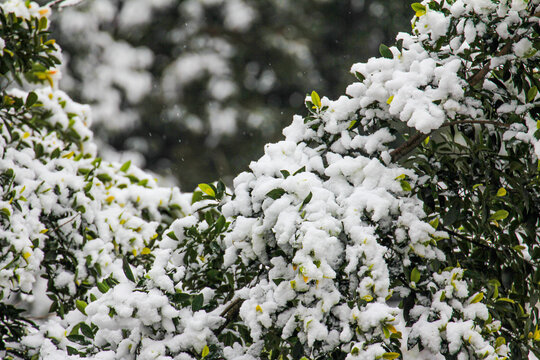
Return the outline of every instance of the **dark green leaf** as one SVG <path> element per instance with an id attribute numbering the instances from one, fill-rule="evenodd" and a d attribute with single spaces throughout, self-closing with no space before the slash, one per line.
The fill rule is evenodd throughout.
<path id="1" fill-rule="evenodd" d="M 37 102 L 38 98 L 37 94 L 33 91 L 28 94 L 26 99 L 25 106 L 28 108 L 35 104 Z"/>
<path id="2" fill-rule="evenodd" d="M 192 309 L 193 311 L 197 311 L 201 309 L 203 305 L 204 300 L 204 296 L 201 294 L 199 294 L 195 296 L 192 301 Z"/>
<path id="3" fill-rule="evenodd" d="M 379 47 L 379 51 L 382 57 L 383 56 L 385 58 L 391 59 L 393 58 L 393 54 L 392 53 L 388 47 L 387 45 L 381 44 Z"/>
<path id="4" fill-rule="evenodd" d="M 284 193 L 285 195 L 285 190 L 281 188 L 277 188 L 270 191 L 265 195 L 275 200 L 280 198 Z"/>
<path id="5" fill-rule="evenodd" d="M 124 256 L 122 260 L 123 262 L 123 269 L 124 273 L 129 280 L 133 282 L 136 282 L 135 278 L 132 272 L 130 265 L 125 257 Z"/>

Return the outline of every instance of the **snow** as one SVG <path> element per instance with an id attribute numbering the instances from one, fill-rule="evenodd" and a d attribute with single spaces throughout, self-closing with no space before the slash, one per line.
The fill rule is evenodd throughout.
<path id="1" fill-rule="evenodd" d="M 42 156 L 33 145 L 19 150 L 3 127 L 0 171 L 13 170 L 13 198 L 0 200 L 0 207 L 9 219 L 0 234 L 11 246 L 0 249 L 0 283 L 3 297 L 12 304 L 21 291 L 24 301 L 31 302 L 45 263 L 52 267 L 50 283 L 72 295 L 81 290 L 81 283 L 90 288 L 63 319 L 52 317 L 27 334 L 21 343 L 45 359 L 69 359 L 62 349 L 69 345 L 88 352 L 94 358 L 188 359 L 212 344 L 222 348 L 226 359 L 254 359 L 260 357 L 269 328 L 285 340 L 294 334 L 314 357 L 338 348 L 349 353 L 347 359 L 380 359 L 390 346 L 387 333 L 402 332 L 405 341 L 415 341 L 425 347 L 422 353 L 410 348 L 407 357 L 437 358 L 447 353 L 466 360 L 470 354 L 492 360 L 507 350 L 492 347 L 501 322 L 490 323 L 491 336 L 480 325 L 490 317 L 486 303 L 474 300 L 480 289 L 473 289 L 465 269 L 458 266 L 432 271 L 434 261 L 445 263 L 447 259 L 434 240 L 448 236 L 430 225 L 421 200 L 411 190 L 429 180 L 390 160 L 396 134 L 390 123 L 428 134 L 453 121 L 484 119 L 481 102 L 464 91 L 470 63 L 459 55 L 489 30 L 513 38 L 511 21 L 492 30 L 486 25 L 495 14 L 504 13 L 502 6 L 487 0 L 454 1 L 448 16 L 427 7 L 426 13 L 417 17 L 413 34 L 399 34 L 404 49 L 391 48 L 392 58 L 373 58 L 350 69 L 366 78 L 347 87 L 347 95 L 334 100 L 322 97 L 322 106 L 311 110 L 310 117 L 295 116 L 283 133 L 286 139 L 264 147 L 264 155 L 234 179 L 233 196 L 191 204 L 191 194 L 183 194 L 176 188 L 162 188 L 151 176 L 135 166 L 100 160 L 90 127 L 92 121 L 89 107 L 77 104 L 55 87 L 35 90 L 41 103 L 51 114 L 43 134 L 23 124 L 17 129 L 23 140 L 44 146 Z M 163 84 L 175 97 L 183 86 L 204 76 L 212 77 L 212 97 L 223 100 L 234 93 L 227 62 L 213 50 L 232 51 L 226 42 L 211 42 L 209 52 L 183 55 L 168 70 L 172 80 Z M 116 74 L 103 70 L 103 76 L 125 88 L 129 102 L 143 98 L 150 82 L 144 73 L 122 82 L 136 68 L 147 68 L 153 59 L 146 48 L 134 49 L 118 44 L 105 57 L 108 63 L 127 71 Z M 540 153 L 536 123 L 527 112 L 535 104 L 524 104 L 523 94 L 516 94 L 514 101 L 497 108 L 498 115 L 524 114 L 525 124 L 513 125 L 503 137 L 528 142 Z M 253 343 L 247 346 L 219 344 L 216 333 L 226 321 L 229 305 L 235 303 Z M 228 27 L 246 32 L 255 16 L 251 7 L 240 0 L 225 5 Z M 51 242 L 69 238 L 69 253 L 76 261 L 75 269 L 63 269 L 43 252 Z M 218 285 L 204 282 L 208 266 L 215 266 L 219 276 L 236 279 L 244 272 L 256 279 L 237 284 L 224 296 Z M 231 230 L 207 239 L 213 223 L 200 217 L 200 213 L 212 206 L 223 214 Z M 151 5 L 137 0 L 125 8 L 124 27 L 148 22 L 147 14 L 129 15 Z M 70 339 L 68 333 L 77 333 L 83 324 L 95 330 L 94 343 L 87 347 Z M 460 35 L 439 53 L 426 50 L 445 35 L 451 24 Z M 208 112 L 226 119 L 227 128 L 234 129 L 236 112 L 212 103 Z M 21 7 L 22 2 L 8 1 L 1 6 L 24 17 L 35 16 L 34 5 Z M 531 42 L 525 38 L 513 44 L 514 57 L 530 57 Z M 416 303 L 407 315 L 392 297 L 402 299 L 413 294 Z M 200 6 L 218 6 L 222 0 L 209 0 L 187 6 L 195 16 Z M 510 10 L 518 13 L 524 10 L 521 0 L 513 0 Z M 10 89 L 10 94 L 25 99 L 27 92 Z M 65 140 L 70 131 L 79 134 L 80 141 Z M 496 91 L 487 79 L 482 90 Z M 208 252 L 205 240 L 215 246 Z M 216 127 L 215 134 L 228 130 Z M 204 286 L 193 284 L 203 279 Z"/>

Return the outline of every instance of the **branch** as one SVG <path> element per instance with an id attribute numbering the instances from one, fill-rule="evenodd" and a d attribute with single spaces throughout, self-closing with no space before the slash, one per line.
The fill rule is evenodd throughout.
<path id="1" fill-rule="evenodd" d="M 511 126 L 508 124 L 496 121 L 486 120 L 458 120 L 456 121 L 449 122 L 442 125 L 441 124 L 441 128 L 455 125 L 466 124 L 478 124 L 491 125 L 498 126 L 506 128 L 508 128 Z"/>
<path id="2" fill-rule="evenodd" d="M 469 86 L 473 87 L 481 83 L 484 79 L 487 74 L 491 69 L 491 58 L 487 63 L 468 80 Z M 519 39 L 518 35 L 507 42 L 500 51 L 495 54 L 495 57 L 498 57 L 509 54 L 513 44 Z"/>
<path id="3" fill-rule="evenodd" d="M 426 134 L 418 132 L 412 136 L 404 143 L 390 153 L 392 161 L 395 162 L 411 151 L 423 142 L 431 134 Z"/>
<path id="4" fill-rule="evenodd" d="M 404 143 L 397 148 L 393 150 L 390 154 L 394 162 L 398 160 L 411 151 L 423 142 L 428 136 L 432 134 L 435 130 L 427 134 L 419 132 L 412 136 Z M 442 124 L 440 128 L 445 127 L 456 125 L 469 124 L 478 124 L 500 126 L 500 127 L 509 128 L 511 125 L 504 123 L 495 121 L 485 120 L 458 120 L 456 121 L 449 122 Z"/>
<path id="5" fill-rule="evenodd" d="M 215 335 L 219 335 L 226 327 L 231 321 L 235 319 L 239 312 L 240 308 L 240 307 L 244 301 L 244 299 L 236 298 L 224 309 L 220 315 L 221 317 L 225 317 L 225 322 L 216 330 Z"/>
<path id="6" fill-rule="evenodd" d="M 62 227 L 68 224 L 73 221 L 79 216 L 82 214 L 78 212 L 77 214 L 76 214 L 71 218 L 63 223 L 59 225 L 53 229 L 52 228 L 52 232 L 56 232 L 58 230 Z"/>

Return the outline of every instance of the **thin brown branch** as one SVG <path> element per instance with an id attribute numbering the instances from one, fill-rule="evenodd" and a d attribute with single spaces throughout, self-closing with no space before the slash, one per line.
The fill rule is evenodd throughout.
<path id="1" fill-rule="evenodd" d="M 419 132 L 412 136 L 404 143 L 390 153 L 391 157 L 394 162 L 398 160 L 402 157 L 407 154 L 419 145 L 429 136 L 436 130 L 426 134 Z M 487 120 L 458 120 L 456 121 L 448 122 L 443 124 L 440 128 L 445 127 L 457 125 L 472 124 L 492 125 L 507 128 L 511 125 L 502 122 Z"/>
<path id="2" fill-rule="evenodd" d="M 481 83 L 484 79 L 491 69 L 491 60 L 488 60 L 488 62 L 468 80 L 469 86 L 473 87 Z M 519 36 L 516 36 L 508 41 L 499 52 L 496 53 L 495 57 L 499 57 L 508 54 L 512 48 L 512 45 L 518 40 Z"/>
<path id="3" fill-rule="evenodd" d="M 412 136 L 404 143 L 397 148 L 393 150 L 390 154 L 393 162 L 395 162 L 411 151 L 423 142 L 429 135 L 419 132 Z"/>
<path id="4" fill-rule="evenodd" d="M 81 213 L 77 213 L 71 218 L 63 223 L 59 225 L 53 229 L 52 230 L 54 233 L 62 227 L 70 223 L 76 219 L 77 217 L 81 215 Z"/>
<path id="5" fill-rule="evenodd" d="M 215 332 L 216 335 L 219 335 L 226 328 L 228 324 L 236 318 L 239 312 L 240 308 L 240 307 L 244 301 L 244 299 L 236 298 L 224 309 L 220 315 L 221 317 L 225 317 L 225 321 Z"/>
<path id="6" fill-rule="evenodd" d="M 496 121 L 486 120 L 458 120 L 450 122 L 442 124 L 441 127 L 446 127 L 455 125 L 466 124 L 475 124 L 492 125 L 506 128 L 510 128 L 510 124 L 508 124 Z"/>

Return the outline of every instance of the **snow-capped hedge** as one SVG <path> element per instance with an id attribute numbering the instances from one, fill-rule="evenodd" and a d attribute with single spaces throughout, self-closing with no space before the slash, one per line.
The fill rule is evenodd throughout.
<path id="1" fill-rule="evenodd" d="M 485 359 L 523 358 L 539 352 L 540 244 L 539 240 L 540 184 L 538 177 L 538 65 L 539 1 L 440 0 L 414 4 L 413 34 L 398 34 L 395 47 L 380 46 L 381 57 L 352 67 L 359 81 L 347 87 L 347 95 L 332 101 L 313 92 L 307 99 L 308 116 L 295 116 L 282 141 L 265 147 L 265 155 L 235 179 L 232 191 L 220 183 L 200 185 L 200 191 L 184 196 L 177 189 L 159 188 L 151 177 L 130 164 L 107 163 L 96 157 L 89 126 L 89 108 L 76 104 L 55 87 L 60 49 L 46 37 L 48 8 L 13 0 L 2 4 L 3 80 L 25 74 L 28 80 L 49 85 L 33 91 L 3 90 L 0 178 L 2 188 L 0 248 L 0 287 L 3 298 L 0 308 L 0 354 L 17 358 L 62 359 Z M 29 36 L 37 53 L 25 53 L 20 36 Z M 48 314 L 38 312 L 45 292 L 50 300 Z"/>

